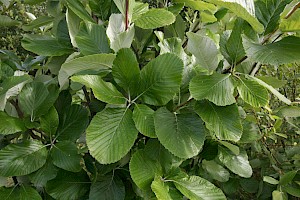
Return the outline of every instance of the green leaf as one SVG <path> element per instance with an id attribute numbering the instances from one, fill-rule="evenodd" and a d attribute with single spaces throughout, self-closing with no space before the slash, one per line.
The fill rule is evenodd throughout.
<path id="1" fill-rule="evenodd" d="M 96 55 L 91 55 L 73 59 L 64 63 L 61 67 L 58 76 L 59 83 L 61 88 L 68 82 L 68 78 L 73 75 L 81 73 L 82 74 L 87 74 L 88 72 L 93 73 L 104 73 L 105 75 L 109 73 L 113 64 L 113 62 L 116 56 L 112 54 L 94 54 Z"/>
<path id="2" fill-rule="evenodd" d="M 285 192 L 277 191 L 279 190 L 274 190 L 272 193 L 272 199 L 275 200 L 288 200 L 287 194 Z"/>
<path id="3" fill-rule="evenodd" d="M 250 143 L 258 140 L 261 139 L 262 135 L 260 132 L 258 125 L 255 123 L 250 122 L 248 121 L 244 121 L 243 126 L 243 133 L 241 139 L 240 138 L 239 143 Z"/>
<path id="4" fill-rule="evenodd" d="M 275 88 L 281 88 L 285 86 L 287 82 L 286 80 L 280 80 L 274 77 L 270 76 L 255 76 L 266 83 L 271 86 Z"/>
<path id="5" fill-rule="evenodd" d="M 162 170 L 160 164 L 156 161 L 152 159 L 146 154 L 144 150 L 137 150 L 133 155 L 131 159 L 129 164 L 130 174 L 132 179 L 137 186 L 142 189 L 147 189 L 151 184 L 156 174 L 162 174 Z"/>
<path id="6" fill-rule="evenodd" d="M 172 99 L 176 92 L 179 92 L 180 84 L 181 84 L 183 68 L 183 61 L 173 54 L 167 53 L 162 55 L 161 55 L 154 59 L 149 62 L 141 71 L 141 92 L 140 96 L 145 103 L 152 105 L 164 105 Z"/>
<path id="7" fill-rule="evenodd" d="M 112 104 L 124 104 L 126 100 L 126 99 L 117 89 L 113 84 L 109 82 L 105 82 L 101 77 L 102 76 L 94 75 L 82 75 L 80 76 L 74 76 L 70 79 L 73 81 L 78 82 L 85 85 L 93 90 L 93 92 L 96 98 L 104 102 Z"/>
<path id="8" fill-rule="evenodd" d="M 237 18 L 235 22 L 234 26 L 228 39 L 227 38 L 227 32 L 225 32 L 221 35 L 220 42 L 220 50 L 222 54 L 229 63 L 233 66 L 235 66 L 245 55 L 245 51 L 243 47 L 242 40 L 242 33 L 244 25 L 244 20 Z"/>
<path id="9" fill-rule="evenodd" d="M 203 67 L 211 71 L 214 71 L 218 66 L 218 50 L 213 40 L 206 36 L 202 36 L 202 35 L 190 32 L 187 33 L 188 39 L 187 50 L 191 53 L 196 57 L 196 62 L 200 64 Z"/>
<path id="10" fill-rule="evenodd" d="M 300 16 L 300 10 L 296 10 L 288 19 L 282 19 L 279 26 L 279 29 L 284 32 L 288 32 L 299 31 L 300 29 L 300 24 L 299 20 Z"/>
<path id="11" fill-rule="evenodd" d="M 106 35 L 105 28 L 101 25 L 87 22 L 81 24 L 80 27 L 79 31 L 75 38 L 76 44 L 77 44 L 79 48 L 81 53 L 85 55 L 95 54 L 106 53 L 110 53 L 110 49 L 107 36 Z"/>
<path id="12" fill-rule="evenodd" d="M 49 195 L 54 198 L 60 200 L 68 199 L 69 200 L 77 200 L 89 191 L 90 185 L 90 180 L 85 171 L 80 171 L 82 172 L 76 173 L 69 172 L 62 170 L 60 170 L 57 175 L 56 178 L 51 180 L 47 182 L 46 186 L 46 190 Z"/>
<path id="13" fill-rule="evenodd" d="M 19 95 L 19 103 L 20 107 L 24 113 L 30 116 L 33 122 L 35 118 L 47 113 L 48 111 L 53 105 L 58 96 L 58 91 L 57 89 L 53 87 L 48 90 L 48 89 L 43 83 L 39 82 L 32 82 L 30 83 L 25 85 Z"/>
<path id="14" fill-rule="evenodd" d="M 234 154 L 229 150 L 220 146 L 219 147 L 219 152 L 218 157 L 221 162 L 230 170 L 234 173 L 237 174 L 242 177 L 247 178 L 251 177 L 252 175 L 252 169 L 249 163 L 248 158 L 248 157 L 245 151 L 241 151 L 239 155 L 236 155 Z"/>
<path id="15" fill-rule="evenodd" d="M 29 177 L 32 183 L 34 183 L 35 186 L 41 187 L 45 187 L 47 182 L 50 180 L 55 178 L 57 174 L 58 170 L 53 164 L 51 159 L 48 159 L 43 167 L 31 174 L 29 174 Z"/>
<path id="16" fill-rule="evenodd" d="M 230 105 L 236 102 L 236 101 L 233 95 L 234 90 L 234 86 L 230 78 L 230 74 L 224 74 L 214 73 L 216 74 L 208 75 L 200 75 L 196 76 L 191 80 L 189 89 L 191 94 L 196 100 L 207 99 L 215 104 L 219 106 L 223 106 Z"/>
<path id="17" fill-rule="evenodd" d="M 119 160 L 126 155 L 133 145 L 137 137 L 138 132 L 135 127 L 132 117 L 132 113 L 130 109 L 126 108 L 108 108 L 100 112 L 95 115 L 86 131 L 86 138 L 88 147 L 92 156 L 96 158 L 101 164 L 106 164 L 113 163 Z"/>
<path id="18" fill-rule="evenodd" d="M 173 200 L 169 192 L 169 185 L 168 187 L 167 182 L 164 182 L 164 179 L 160 176 L 155 176 L 154 180 L 151 185 L 151 188 L 152 190 L 155 194 L 157 199 L 160 200 Z"/>
<path id="19" fill-rule="evenodd" d="M 27 50 L 39 55 L 46 56 L 61 56 L 63 55 L 72 53 L 73 51 L 71 44 L 67 45 L 64 43 L 59 42 L 58 39 L 48 35 L 38 35 L 26 34 L 23 36 L 22 43 L 22 47 Z"/>
<path id="20" fill-rule="evenodd" d="M 25 31 L 31 31 L 37 28 L 39 28 L 52 23 L 54 20 L 54 18 L 49 16 L 41 16 L 36 19 L 32 21 L 28 24 L 23 25 L 22 28 Z"/>
<path id="21" fill-rule="evenodd" d="M 133 119 L 135 123 L 135 125 L 138 131 L 144 135 L 149 137 L 152 138 L 156 138 L 154 122 L 154 113 L 156 112 L 147 106 L 142 104 L 136 104 L 133 113 Z"/>
<path id="22" fill-rule="evenodd" d="M 187 6 L 188 6 L 193 9 L 196 10 L 202 11 L 207 10 L 213 13 L 217 10 L 217 7 L 214 5 L 213 4 L 202 1 L 194 0 L 174 0 L 174 2 L 179 3 L 183 3 Z"/>
<path id="23" fill-rule="evenodd" d="M 170 12 L 164 9 L 158 8 L 153 8 L 148 11 L 142 14 L 139 18 L 134 21 L 135 25 L 141 28 L 146 29 L 154 29 L 165 26 L 169 25 L 175 22 L 176 17 Z"/>
<path id="24" fill-rule="evenodd" d="M 74 104 L 61 112 L 63 113 L 59 113 L 59 126 L 58 126 L 56 138 L 59 140 L 67 140 L 74 141 L 78 139 L 85 130 L 88 124 L 89 120 L 88 114 L 88 110 L 84 107 L 83 106 Z"/>
<path id="25" fill-rule="evenodd" d="M 278 27 L 279 23 L 280 15 L 283 11 L 286 5 L 290 3 L 293 0 L 260 0 L 255 2 L 255 12 L 258 19 L 264 26 L 265 28 L 264 35 L 266 35 L 275 31 Z"/>
<path id="26" fill-rule="evenodd" d="M 225 200 L 226 198 L 222 191 L 214 185 L 208 181 L 198 176 L 191 176 L 189 177 L 175 177 L 174 176 L 173 181 L 177 189 L 188 198 L 190 199 L 201 200 L 208 200 L 212 199 L 217 200 Z"/>
<path id="27" fill-rule="evenodd" d="M 291 101 L 284 96 L 271 86 L 259 79 L 253 76 L 248 76 L 246 77 L 255 81 L 259 84 L 267 89 L 272 93 L 280 100 L 285 103 L 289 105 L 291 104 Z"/>
<path id="28" fill-rule="evenodd" d="M 268 176 L 264 176 L 263 179 L 263 181 L 271 184 L 276 185 L 280 182 L 272 177 Z"/>
<path id="29" fill-rule="evenodd" d="M 202 119 L 206 124 L 206 127 L 215 134 L 218 139 L 223 140 L 228 140 L 237 142 L 241 137 L 242 133 L 242 126 L 239 114 L 237 105 L 235 104 L 228 106 L 224 107 L 220 107 L 215 105 L 214 104 L 207 101 L 203 101 L 205 102 L 198 102 L 195 106 L 195 110 L 197 113 Z"/>
<path id="30" fill-rule="evenodd" d="M 261 85 L 255 81 L 250 79 L 245 79 L 247 78 L 240 77 L 239 80 L 238 85 L 237 87 L 240 95 L 243 100 L 254 107 L 263 107 L 267 105 L 269 101 L 269 95 L 266 89 Z"/>
<path id="31" fill-rule="evenodd" d="M 300 191 L 299 187 L 297 188 L 290 186 L 284 186 L 283 189 L 285 192 L 295 197 L 296 197 L 300 198 Z"/>
<path id="32" fill-rule="evenodd" d="M 23 121 L 18 118 L 12 117 L 8 115 L 4 112 L 0 111 L 0 135 L 7 135 L 12 134 L 26 130 L 25 129 L 25 127 Z"/>
<path id="33" fill-rule="evenodd" d="M 1 187 L 0 190 L 0 195 L 3 200 L 38 200 L 42 200 L 41 196 L 39 194 L 36 190 L 29 186 L 23 185 L 19 186 L 21 187 L 9 187 L 11 188 Z"/>
<path id="34" fill-rule="evenodd" d="M 98 181 L 92 184 L 89 195 L 89 200 L 97 200 L 101 199 L 110 200 L 118 200 L 125 199 L 125 188 L 123 183 L 121 179 L 120 179 L 116 176 L 106 176 L 99 178 L 99 180 Z"/>
<path id="35" fill-rule="evenodd" d="M 0 176 L 20 176 L 29 174 L 39 169 L 45 164 L 47 156 L 47 151 L 45 146 L 41 142 L 33 141 L 24 141 L 23 143 L 15 144 L 10 144 L 4 148 L 0 150 Z"/>
<path id="36" fill-rule="evenodd" d="M 281 115 L 279 116 L 288 117 L 300 117 L 300 107 L 292 106 L 284 106 L 280 108 L 278 112 L 277 110 L 277 114 Z"/>
<path id="37" fill-rule="evenodd" d="M 290 171 L 286 173 L 284 173 L 284 174 L 280 176 L 279 184 L 282 185 L 286 185 L 292 182 L 292 181 L 296 175 L 297 173 L 297 171 L 293 170 L 295 171 Z"/>
<path id="38" fill-rule="evenodd" d="M 112 14 L 109 19 L 109 22 L 108 27 L 106 32 L 108 37 L 110 41 L 110 47 L 116 52 L 123 48 L 130 48 L 134 37 L 135 31 L 134 27 L 133 25 L 128 27 L 126 31 L 125 28 L 125 21 L 124 17 L 120 14 Z"/>
<path id="39" fill-rule="evenodd" d="M 255 18 L 254 13 L 254 1 L 252 0 L 247 1 L 247 2 L 243 0 L 205 0 L 218 6 L 220 6 L 226 8 L 232 12 L 239 17 L 243 19 L 249 23 L 254 29 L 256 32 L 261 33 L 264 31 L 264 26 Z"/>
<path id="40" fill-rule="evenodd" d="M 216 161 L 210 160 L 212 161 L 203 160 L 202 163 L 202 167 L 209 173 L 212 178 L 218 181 L 223 182 L 227 182 L 229 180 L 230 174 L 225 168 L 215 162 Z"/>
<path id="41" fill-rule="evenodd" d="M 112 72 L 114 79 L 118 85 L 122 87 L 129 95 L 133 95 L 137 93 L 140 74 L 139 64 L 138 63 L 136 57 L 134 53 L 131 49 L 122 49 L 118 51 L 116 58 L 113 63 Z"/>
<path id="42" fill-rule="evenodd" d="M 0 27 L 8 27 L 17 26 L 21 24 L 21 22 L 14 20 L 9 17 L 4 15 L 0 15 Z"/>
<path id="43" fill-rule="evenodd" d="M 84 7 L 82 3 L 78 0 L 66 0 L 68 6 L 76 15 L 82 19 L 90 22 L 94 22 L 93 18 L 90 15 Z"/>
<path id="44" fill-rule="evenodd" d="M 51 136 L 55 135 L 57 128 L 59 124 L 59 117 L 57 112 L 54 106 L 50 108 L 47 114 L 40 117 L 40 125 L 41 130 L 49 136 L 51 135 Z"/>
<path id="45" fill-rule="evenodd" d="M 51 155 L 53 162 L 54 165 L 65 170 L 73 172 L 79 172 L 81 169 L 80 160 L 81 162 L 81 156 L 79 155 L 77 151 L 78 151 L 77 147 L 73 142 L 67 141 L 63 141 L 55 144 L 51 150 Z"/>
<path id="46" fill-rule="evenodd" d="M 236 155 L 239 155 L 240 154 L 240 150 L 238 146 L 235 145 L 225 141 L 219 141 L 219 143 L 220 143 L 227 148 L 233 153 Z"/>
<path id="47" fill-rule="evenodd" d="M 190 158 L 198 154 L 202 148 L 205 138 L 205 133 L 202 120 L 195 114 L 191 113 L 179 114 L 173 113 L 169 111 L 164 107 L 159 109 L 155 112 L 154 119 L 156 134 L 161 144 L 173 154 L 178 157 L 183 158 Z"/>
<path id="48" fill-rule="evenodd" d="M 71 10 L 69 9 L 67 9 L 66 14 L 66 20 L 69 33 L 69 34 L 73 47 L 78 47 L 77 43 L 76 42 L 75 38 L 78 33 L 80 29 L 80 24 L 82 20 Z"/>
<path id="49" fill-rule="evenodd" d="M 286 64 L 290 63 L 299 62 L 300 60 L 300 51 L 298 51 L 300 48 L 300 38 L 295 36 L 288 36 L 277 42 L 272 43 L 264 45 L 248 42 L 250 41 L 244 40 L 243 43 L 244 47 L 247 55 L 250 60 L 255 62 L 259 62 L 263 64 L 278 65 Z"/>

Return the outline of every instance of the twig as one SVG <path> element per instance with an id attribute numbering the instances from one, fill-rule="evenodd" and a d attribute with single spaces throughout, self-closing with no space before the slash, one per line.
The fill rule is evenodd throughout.
<path id="1" fill-rule="evenodd" d="M 129 13 L 128 14 L 129 10 L 129 0 L 126 0 L 125 5 L 125 31 L 127 31 L 129 23 L 129 21 L 128 17 Z"/>
<path id="2" fill-rule="evenodd" d="M 175 111 L 183 107 L 188 104 L 195 99 L 193 98 L 192 98 L 187 101 L 177 106 L 172 110 Z"/>
<path id="3" fill-rule="evenodd" d="M 12 99 L 8 101 L 15 107 L 15 108 L 18 114 L 19 118 L 23 118 L 24 116 L 24 115 L 20 108 L 18 104 L 18 101 L 17 100 L 15 101 Z"/>
<path id="4" fill-rule="evenodd" d="M 300 8 L 300 2 L 298 2 L 293 8 L 284 18 L 287 19 L 299 8 Z"/>

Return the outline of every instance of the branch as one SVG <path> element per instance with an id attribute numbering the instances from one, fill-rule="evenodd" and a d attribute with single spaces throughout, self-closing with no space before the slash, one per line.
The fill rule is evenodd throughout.
<path id="1" fill-rule="evenodd" d="M 129 0 L 126 0 L 125 3 L 125 31 L 127 31 L 129 24 L 129 18 L 128 20 L 129 16 L 128 18 L 129 12 L 128 14 L 129 10 Z"/>
<path id="2" fill-rule="evenodd" d="M 23 118 L 24 116 L 24 115 L 20 108 L 18 104 L 18 101 L 17 100 L 15 101 L 11 99 L 11 100 L 8 101 L 15 107 L 15 108 L 18 114 L 19 118 Z"/>
<path id="3" fill-rule="evenodd" d="M 193 98 L 192 98 L 187 101 L 177 106 L 172 110 L 175 111 L 183 107 L 188 104 L 195 99 Z"/>
<path id="4" fill-rule="evenodd" d="M 300 9 L 300 2 L 298 2 L 292 9 L 284 18 L 284 19 L 288 19 L 299 7 Z"/>

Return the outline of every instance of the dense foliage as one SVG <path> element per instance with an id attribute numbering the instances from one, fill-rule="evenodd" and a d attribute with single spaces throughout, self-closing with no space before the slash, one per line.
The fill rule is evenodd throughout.
<path id="1" fill-rule="evenodd" d="M 161 200 L 182 199 L 295 199 L 300 196 L 300 148 L 299 143 L 300 125 L 299 90 L 300 68 L 300 2 L 290 0 L 172 0 L 145 1 L 125 0 L 27 0 L 21 1 L 1 0 L 0 26 L 8 31 L 14 30 L 17 38 L 22 32 L 22 50 L 14 46 L 0 52 L 0 199 L 59 199 L 64 200 L 91 199 L 157 199 Z M 37 5 L 33 11 L 37 16 L 25 11 L 28 5 Z M 22 19 L 13 15 L 20 7 Z M 14 44 L 12 39 L 7 44 Z"/>

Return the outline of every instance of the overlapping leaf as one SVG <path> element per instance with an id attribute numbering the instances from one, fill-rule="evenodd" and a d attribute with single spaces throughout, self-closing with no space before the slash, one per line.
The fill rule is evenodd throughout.
<path id="1" fill-rule="evenodd" d="M 25 130 L 25 126 L 23 121 L 18 118 L 12 117 L 8 115 L 4 112 L 0 111 L 0 135 L 6 135 L 15 133 L 20 132 Z"/>
<path id="2" fill-rule="evenodd" d="M 300 29 L 300 20 L 299 22 L 300 14 L 300 10 L 295 11 L 288 19 L 282 19 L 280 23 L 279 28 L 280 30 L 286 32 L 299 31 Z"/>
<path id="3" fill-rule="evenodd" d="M 135 128 L 134 122 L 132 118 L 132 114 L 131 110 L 124 108 L 108 108 L 98 113 L 94 117 L 86 131 L 87 133 L 86 138 L 90 153 L 94 157 L 102 164 L 107 164 L 115 162 L 119 160 L 128 153 L 128 152 L 133 145 L 138 133 L 138 132 Z"/>
<path id="4" fill-rule="evenodd" d="M 42 200 L 42 198 L 39 194 L 38 191 L 29 186 L 25 185 L 21 185 L 21 187 L 12 187 L 8 188 L 2 187 L 0 189 L 0 195 L 3 200 L 24 200 L 28 199 L 33 200 Z"/>
<path id="5" fill-rule="evenodd" d="M 140 16 L 139 18 L 134 21 L 135 25 L 141 28 L 146 29 L 153 29 L 169 25 L 175 22 L 175 16 L 170 12 L 164 9 L 156 8 L 152 9 L 151 9 Z"/>
<path id="6" fill-rule="evenodd" d="M 140 104 L 136 104 L 133 113 L 133 119 L 135 123 L 136 128 L 143 134 L 146 136 L 153 138 L 156 138 L 154 123 L 154 115 L 155 111 L 148 107 L 148 106 Z"/>

